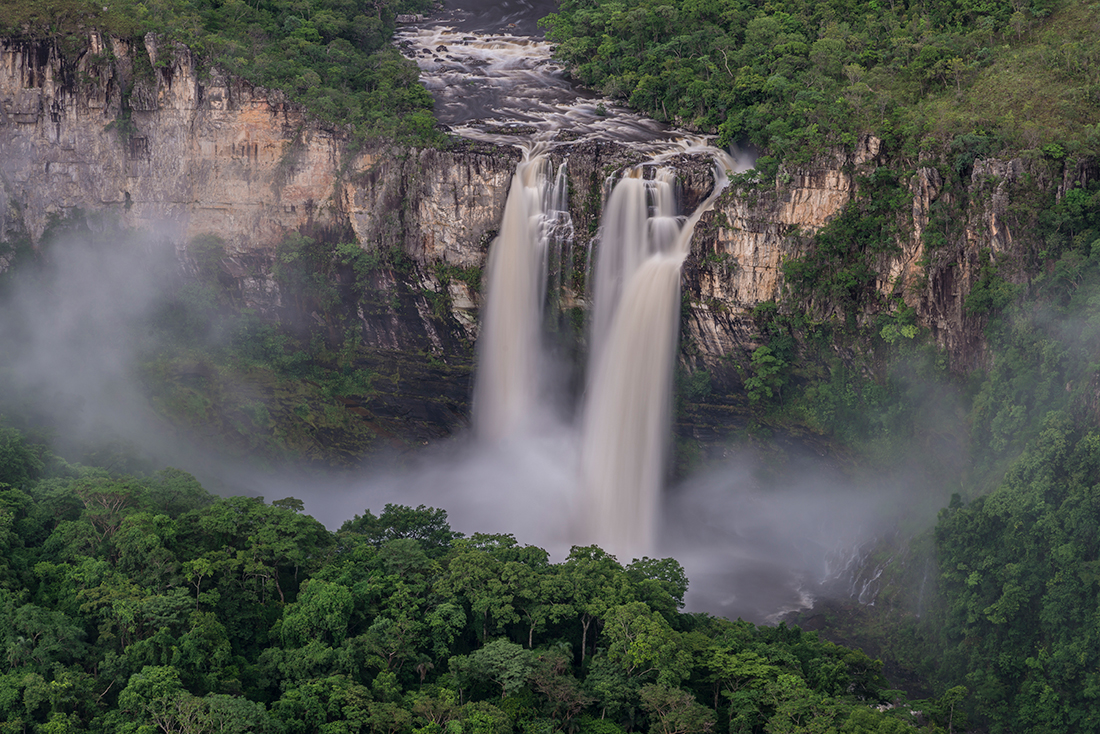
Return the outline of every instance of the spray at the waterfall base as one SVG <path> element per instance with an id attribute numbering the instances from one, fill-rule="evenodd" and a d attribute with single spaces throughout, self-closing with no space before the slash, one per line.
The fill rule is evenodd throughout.
<path id="1" fill-rule="evenodd" d="M 826 458 L 784 459 L 776 470 L 775 461 L 746 448 L 729 460 L 662 493 L 651 557 L 673 557 L 684 566 L 690 581 L 686 610 L 771 623 L 787 612 L 809 607 L 835 583 L 852 551 L 894 528 L 904 490 L 857 484 Z M 458 531 L 513 534 L 520 542 L 545 548 L 557 563 L 565 559 L 576 540 L 574 522 L 580 449 L 574 427 L 546 412 L 537 418 L 538 430 L 490 445 L 468 436 L 424 451 L 416 465 L 327 488 L 307 496 L 307 510 L 333 529 L 366 507 L 378 513 L 386 502 L 415 506 L 421 504 L 446 509 L 452 526 Z M 301 487 L 290 483 L 285 492 L 300 497 Z M 268 483 L 266 494 L 283 497 Z M 617 556 L 625 566 L 634 558 Z"/>
<path id="2" fill-rule="evenodd" d="M 135 338 L 148 314 L 158 312 L 157 278 L 139 266 L 134 247 L 92 251 L 76 247 L 52 250 L 55 266 L 45 281 L 18 287 L 5 307 L 0 333 L 0 370 L 7 370 L 8 387 L 43 408 L 54 408 L 60 438 L 110 431 L 150 456 L 151 469 L 172 465 L 194 473 L 208 489 L 226 494 L 255 494 L 271 499 L 292 496 L 304 500 L 307 511 L 331 529 L 368 508 L 378 514 L 387 502 L 444 508 L 455 528 L 463 532 L 512 533 L 521 542 L 546 548 L 558 562 L 568 556 L 577 512 L 583 512 L 574 495 L 580 471 L 580 447 L 575 424 L 562 419 L 552 404 L 538 404 L 529 417 L 531 429 L 491 445 L 463 436 L 423 451 L 407 469 L 375 468 L 365 475 L 319 477 L 315 471 L 261 470 L 254 464 L 217 458 L 206 446 L 189 447 L 175 430 L 160 429 L 133 378 Z M 760 461 L 747 454 L 662 493 L 651 556 L 672 556 L 684 564 L 691 582 L 687 609 L 761 621 L 805 601 L 805 593 L 830 574 L 823 558 L 874 536 L 884 523 L 867 498 L 880 492 L 857 491 L 821 460 L 761 479 Z M 93 415 L 100 422 L 84 424 Z"/>
<path id="3" fill-rule="evenodd" d="M 734 618 L 773 622 L 785 614 L 812 606 L 818 597 L 844 597 L 864 603 L 873 602 L 873 581 L 865 585 L 863 599 L 838 586 L 854 581 L 863 568 L 860 550 L 897 527 L 904 496 L 903 488 L 881 481 L 872 487 L 851 478 L 826 459 L 814 457 L 785 460 L 786 467 L 762 469 L 767 462 L 758 454 L 746 449 L 724 465 L 694 477 L 669 490 L 663 501 L 663 523 L 658 547 L 661 554 L 675 557 L 687 570 L 691 584 L 688 596 L 688 609 Z"/>

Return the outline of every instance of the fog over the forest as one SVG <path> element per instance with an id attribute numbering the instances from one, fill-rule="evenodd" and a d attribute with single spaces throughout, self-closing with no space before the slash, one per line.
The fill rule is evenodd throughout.
<path id="1" fill-rule="evenodd" d="M 174 465 L 195 475 L 213 492 L 264 496 L 269 501 L 291 495 L 305 501 L 306 511 L 332 529 L 367 509 L 379 513 L 387 502 L 445 508 L 454 527 L 463 532 L 513 533 L 521 542 L 541 546 L 562 561 L 572 544 L 587 542 L 572 530 L 585 499 L 577 496 L 577 431 L 551 410 L 528 435 L 493 445 L 478 444 L 468 432 L 396 462 L 383 458 L 359 473 L 274 470 L 211 452 L 155 414 L 141 390 L 137 371 L 153 345 L 149 320 L 162 306 L 164 274 L 179 266 L 174 246 L 150 237 L 114 237 L 113 245 L 89 244 L 79 237 L 51 245 L 43 254 L 44 267 L 25 269 L 10 283 L 0 323 L 0 350 L 6 393 L 0 402 L 4 410 L 32 416 L 49 425 L 56 449 L 75 461 L 122 453 L 142 458 L 146 471 Z M 797 606 L 861 544 L 897 527 L 905 479 L 880 479 L 855 486 L 836 461 L 809 455 L 753 453 L 746 449 L 716 466 L 710 466 L 666 491 L 656 555 L 677 557 L 692 581 L 688 608 L 759 620 Z"/>

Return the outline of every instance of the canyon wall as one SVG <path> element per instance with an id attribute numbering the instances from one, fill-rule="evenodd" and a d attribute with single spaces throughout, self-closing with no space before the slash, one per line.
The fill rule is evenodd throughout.
<path id="1" fill-rule="evenodd" d="M 54 217 L 80 210 L 111 213 L 125 225 L 145 229 L 184 257 L 189 239 L 210 232 L 226 240 L 225 271 L 238 281 L 246 298 L 260 308 L 278 308 L 280 295 L 270 273 L 276 245 L 291 230 L 319 237 L 355 239 L 366 249 L 400 248 L 414 266 L 401 290 L 394 274 L 379 273 L 377 286 L 408 296 L 406 304 L 362 316 L 369 341 L 380 348 L 427 350 L 442 358 L 457 349 L 467 354 L 476 334 L 479 293 L 467 283 L 437 278 L 436 263 L 480 269 L 499 221 L 519 150 L 466 141 L 446 150 L 407 150 L 383 146 L 354 147 L 345 132 L 314 120 L 274 91 L 262 89 L 215 70 L 201 69 L 187 48 L 159 44 L 153 36 L 136 43 L 94 35 L 86 52 L 68 57 L 53 42 L 0 41 L 0 240 L 24 234 L 36 243 Z M 691 304 L 685 336 L 699 365 L 734 378 L 731 367 L 757 345 L 751 309 L 783 296 L 782 261 L 801 253 L 810 235 L 839 213 L 856 193 L 859 176 L 886 162 L 880 141 L 867 136 L 849 153 L 829 153 L 798 169 L 781 170 L 775 186 L 732 187 L 699 225 L 685 278 Z M 900 253 L 877 261 L 878 290 L 901 297 L 933 332 L 961 371 L 982 363 L 981 320 L 967 315 L 962 304 L 977 275 L 981 252 L 996 257 L 1027 246 L 1027 237 L 1010 215 L 1014 197 L 1027 186 L 1065 186 L 1094 174 L 1088 170 L 1066 171 L 1061 182 L 1034 161 L 977 161 L 961 206 L 963 225 L 948 248 L 925 254 L 922 234 L 938 199 L 953 196 L 936 168 L 918 167 L 908 183 L 913 208 L 897 244 Z M 568 156 L 577 252 L 585 253 L 594 236 L 608 172 L 640 157 L 620 145 L 581 143 L 554 153 L 556 160 Z M 698 201 L 711 183 L 705 162 L 696 159 L 679 161 L 684 200 Z M 449 317 L 433 307 L 432 293 L 444 295 Z M 581 304 L 583 293 L 570 293 L 566 303 Z"/>
<path id="2" fill-rule="evenodd" d="M 186 243 L 197 235 L 216 234 L 227 243 L 223 269 L 237 281 L 247 301 L 262 309 L 278 308 L 281 300 L 270 268 L 277 244 L 291 230 L 317 237 L 358 240 L 367 248 L 399 247 L 420 265 L 442 260 L 459 266 L 480 265 L 503 206 L 519 151 L 462 142 L 445 151 L 353 146 L 347 133 L 309 117 L 277 91 L 263 89 L 214 69 L 200 69 L 188 48 L 162 46 L 150 35 L 138 44 L 93 34 L 87 51 L 67 57 L 54 42 L 0 41 L 0 241 L 26 235 L 36 244 L 53 220 L 80 211 L 109 214 L 123 225 L 147 231 L 160 247 L 173 247 L 186 260 Z M 395 308 L 369 330 L 377 346 L 443 352 L 446 345 L 429 317 L 408 320 L 409 314 L 428 314 L 427 299 L 414 295 L 412 308 Z M 427 268 L 417 269 L 418 288 L 442 288 Z M 450 299 L 457 309 L 474 307 L 472 293 L 458 292 Z M 477 319 L 459 319 L 471 331 Z"/>

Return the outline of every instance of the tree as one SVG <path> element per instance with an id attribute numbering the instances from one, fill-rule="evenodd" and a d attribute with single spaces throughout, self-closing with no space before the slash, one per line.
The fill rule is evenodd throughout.
<path id="1" fill-rule="evenodd" d="M 505 564 L 489 553 L 476 549 L 468 549 L 460 552 L 449 561 L 445 575 L 440 581 L 440 590 L 447 594 L 465 598 L 475 616 L 481 620 L 480 638 L 487 639 L 492 619 L 494 631 L 502 625 L 516 622 L 519 618 L 512 603 L 514 598 L 514 591 L 503 579 Z"/>
<path id="2" fill-rule="evenodd" d="M 209 505 L 216 498 L 205 490 L 194 476 L 181 470 L 169 467 L 155 473 L 147 485 L 147 502 L 154 509 L 173 518 L 177 517 L 189 511 Z"/>
<path id="3" fill-rule="evenodd" d="M 43 456 L 44 451 L 42 447 L 30 444 L 22 433 L 15 429 L 0 425 L 0 485 L 5 484 L 16 489 L 21 489 L 39 476 L 44 467 Z"/>
<path id="4" fill-rule="evenodd" d="M 641 692 L 642 707 L 654 720 L 649 731 L 655 734 L 698 734 L 712 731 L 717 719 L 714 712 L 696 702 L 694 695 L 689 692 L 661 684 L 651 684 L 642 687 Z"/>
<path id="5" fill-rule="evenodd" d="M 455 539 L 462 537 L 461 533 L 452 531 L 447 521 L 447 511 L 420 505 L 414 509 L 407 506 L 387 503 L 381 515 L 377 517 L 367 509 L 363 516 L 356 515 L 352 520 L 345 521 L 339 531 L 364 535 L 378 547 L 389 540 L 408 538 L 418 541 L 425 552 L 436 558 L 446 551 Z"/>
<path id="6" fill-rule="evenodd" d="M 310 640 L 316 639 L 332 646 L 339 646 L 347 636 L 354 601 L 352 592 L 344 586 L 318 579 L 306 581 L 296 601 L 285 609 L 281 622 L 280 629 L 284 645 L 291 647 L 300 647 Z"/>
<path id="7" fill-rule="evenodd" d="M 641 677 L 654 672 L 659 681 L 675 684 L 688 676 L 691 665 L 691 655 L 684 647 L 680 634 L 671 629 L 667 621 L 642 602 L 632 602 L 611 608 L 606 614 L 605 635 L 608 640 L 608 658 L 623 668 L 630 677 Z"/>
<path id="8" fill-rule="evenodd" d="M 779 396 L 783 385 L 786 379 L 784 375 L 787 365 L 775 354 L 771 348 L 765 345 L 757 348 L 751 356 L 751 369 L 753 374 L 745 380 L 744 385 L 750 402 L 757 403 Z"/>
<path id="9" fill-rule="evenodd" d="M 534 670 L 535 658 L 533 653 L 505 639 L 498 639 L 490 642 L 467 656 L 458 656 L 451 658 L 450 665 L 452 672 L 461 677 L 489 680 L 501 687 L 501 699 L 521 688 Z"/>
<path id="10" fill-rule="evenodd" d="M 184 730 L 192 724 L 197 715 L 195 699 L 183 689 L 177 672 L 169 666 L 145 666 L 141 671 L 131 676 L 126 686 L 119 694 L 118 703 L 119 710 L 132 716 L 146 718 L 166 733 Z"/>
<path id="11" fill-rule="evenodd" d="M 625 595 L 623 570 L 614 557 L 595 546 L 580 547 L 574 545 L 562 569 L 563 583 L 573 604 L 574 612 L 579 618 L 582 627 L 581 662 L 585 659 L 589 630 L 592 624 L 603 617 L 611 607 L 620 602 Z M 595 646 L 595 634 L 591 642 Z"/>
<path id="12" fill-rule="evenodd" d="M 551 717 L 561 723 L 563 729 L 569 730 L 571 721 L 596 699 L 584 691 L 580 684 L 570 672 L 570 655 L 567 650 L 558 649 L 545 652 L 538 655 L 530 676 L 532 687 L 546 699 Z"/>
<path id="13" fill-rule="evenodd" d="M 404 583 L 399 581 L 378 615 L 374 620 L 365 635 L 369 649 L 379 657 L 387 670 L 398 670 L 407 659 L 415 658 L 418 644 L 424 637 L 425 628 L 423 611 L 421 607 L 422 599 L 415 597 Z"/>
<path id="14" fill-rule="evenodd" d="M 526 618 L 528 627 L 527 646 L 532 650 L 535 631 L 538 626 L 551 622 L 558 622 L 572 613 L 568 589 L 559 567 L 551 567 L 545 562 L 533 566 L 526 563 L 511 561 L 506 564 L 502 576 L 503 582 L 514 591 L 513 606 Z"/>
<path id="15" fill-rule="evenodd" d="M 635 593 L 653 609 L 660 612 L 668 619 L 674 618 L 679 610 L 683 608 L 688 587 L 688 579 L 682 566 L 672 558 L 654 559 L 644 557 L 640 560 L 636 560 L 627 567 L 627 573 L 635 583 Z"/>
<path id="16" fill-rule="evenodd" d="M 144 512 L 138 512 L 124 517 L 112 539 L 118 559 L 117 568 L 142 585 L 162 589 L 169 587 L 178 581 L 180 566 L 175 554 L 169 549 L 176 537 L 176 525 L 167 515 Z"/>
<path id="17" fill-rule="evenodd" d="M 121 525 L 124 517 L 136 507 L 143 492 L 142 488 L 125 481 L 116 481 L 104 476 L 89 476 L 81 480 L 76 489 L 76 493 L 84 503 L 85 511 L 82 516 L 98 530 L 101 539 L 106 539 L 113 535 Z"/>

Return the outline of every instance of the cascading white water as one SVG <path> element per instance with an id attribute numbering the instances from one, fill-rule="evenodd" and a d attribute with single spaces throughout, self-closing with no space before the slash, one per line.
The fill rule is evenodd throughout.
<path id="1" fill-rule="evenodd" d="M 498 236 L 490 247 L 486 276 L 487 294 L 478 344 L 479 360 L 474 395 L 473 419 L 478 438 L 493 441 L 515 434 L 532 418 L 540 393 L 541 342 L 540 333 L 545 296 L 547 262 L 551 244 L 559 241 L 562 231 L 572 231 L 565 199 L 566 180 L 562 169 L 555 178 L 543 148 L 524 149 L 524 157 L 514 173 Z"/>
<path id="2" fill-rule="evenodd" d="M 623 177 L 611 195 L 601 232 L 595 277 L 595 310 L 590 347 L 589 380 L 584 411 L 581 458 L 580 526 L 587 542 L 594 542 L 624 560 L 651 553 L 657 521 L 657 511 L 667 452 L 673 362 L 678 338 L 681 266 L 689 253 L 693 227 L 725 187 L 727 168 L 733 168 L 729 159 L 716 155 L 717 169 L 714 191 L 685 222 L 676 218 L 672 171 L 660 170 L 653 182 L 643 181 L 637 171 Z"/>
<path id="3" fill-rule="evenodd" d="M 546 193 L 541 236 L 545 242 L 542 271 L 546 275 L 541 281 L 544 287 L 543 303 L 554 311 L 560 310 L 560 302 L 561 296 L 567 286 L 566 280 L 570 275 L 574 229 L 568 206 L 568 194 L 567 159 L 558 168 L 552 186 L 547 189 Z"/>
<path id="4" fill-rule="evenodd" d="M 692 229 L 724 187 L 726 168 L 734 165 L 711 149 L 718 162 L 714 193 L 686 220 L 676 215 L 675 171 L 662 167 L 647 181 L 642 167 L 628 170 L 611 191 L 602 221 L 592 295 L 594 305 L 589 347 L 589 379 L 582 411 L 579 516 L 575 524 L 578 541 L 598 544 L 624 559 L 651 553 L 667 451 L 673 361 L 678 337 L 680 269 L 689 251 Z M 571 237 L 564 163 L 555 176 L 542 148 L 527 149 L 514 175 L 499 234 L 491 246 L 487 268 L 487 294 L 479 346 L 479 363 L 474 396 L 474 423 L 479 439 L 493 441 L 525 434 L 540 404 L 541 327 L 548 275 L 560 282 L 561 273 L 551 274 L 551 261 L 561 262 L 562 244 Z"/>
<path id="5" fill-rule="evenodd" d="M 640 264 L 627 283 L 607 337 L 594 362 L 585 405 L 581 454 L 583 526 L 586 537 L 625 561 L 649 553 L 656 524 L 656 508 L 664 471 L 669 414 L 672 355 L 676 347 L 681 256 L 659 252 Z"/>
<path id="6" fill-rule="evenodd" d="M 639 167 L 628 171 L 612 189 L 602 218 L 592 288 L 593 309 L 590 347 L 596 351 L 607 341 L 612 321 L 622 297 L 626 284 L 642 263 L 653 254 L 670 250 L 680 227 L 675 216 L 674 171 L 662 168 L 652 180 L 642 178 L 643 169 Z"/>

